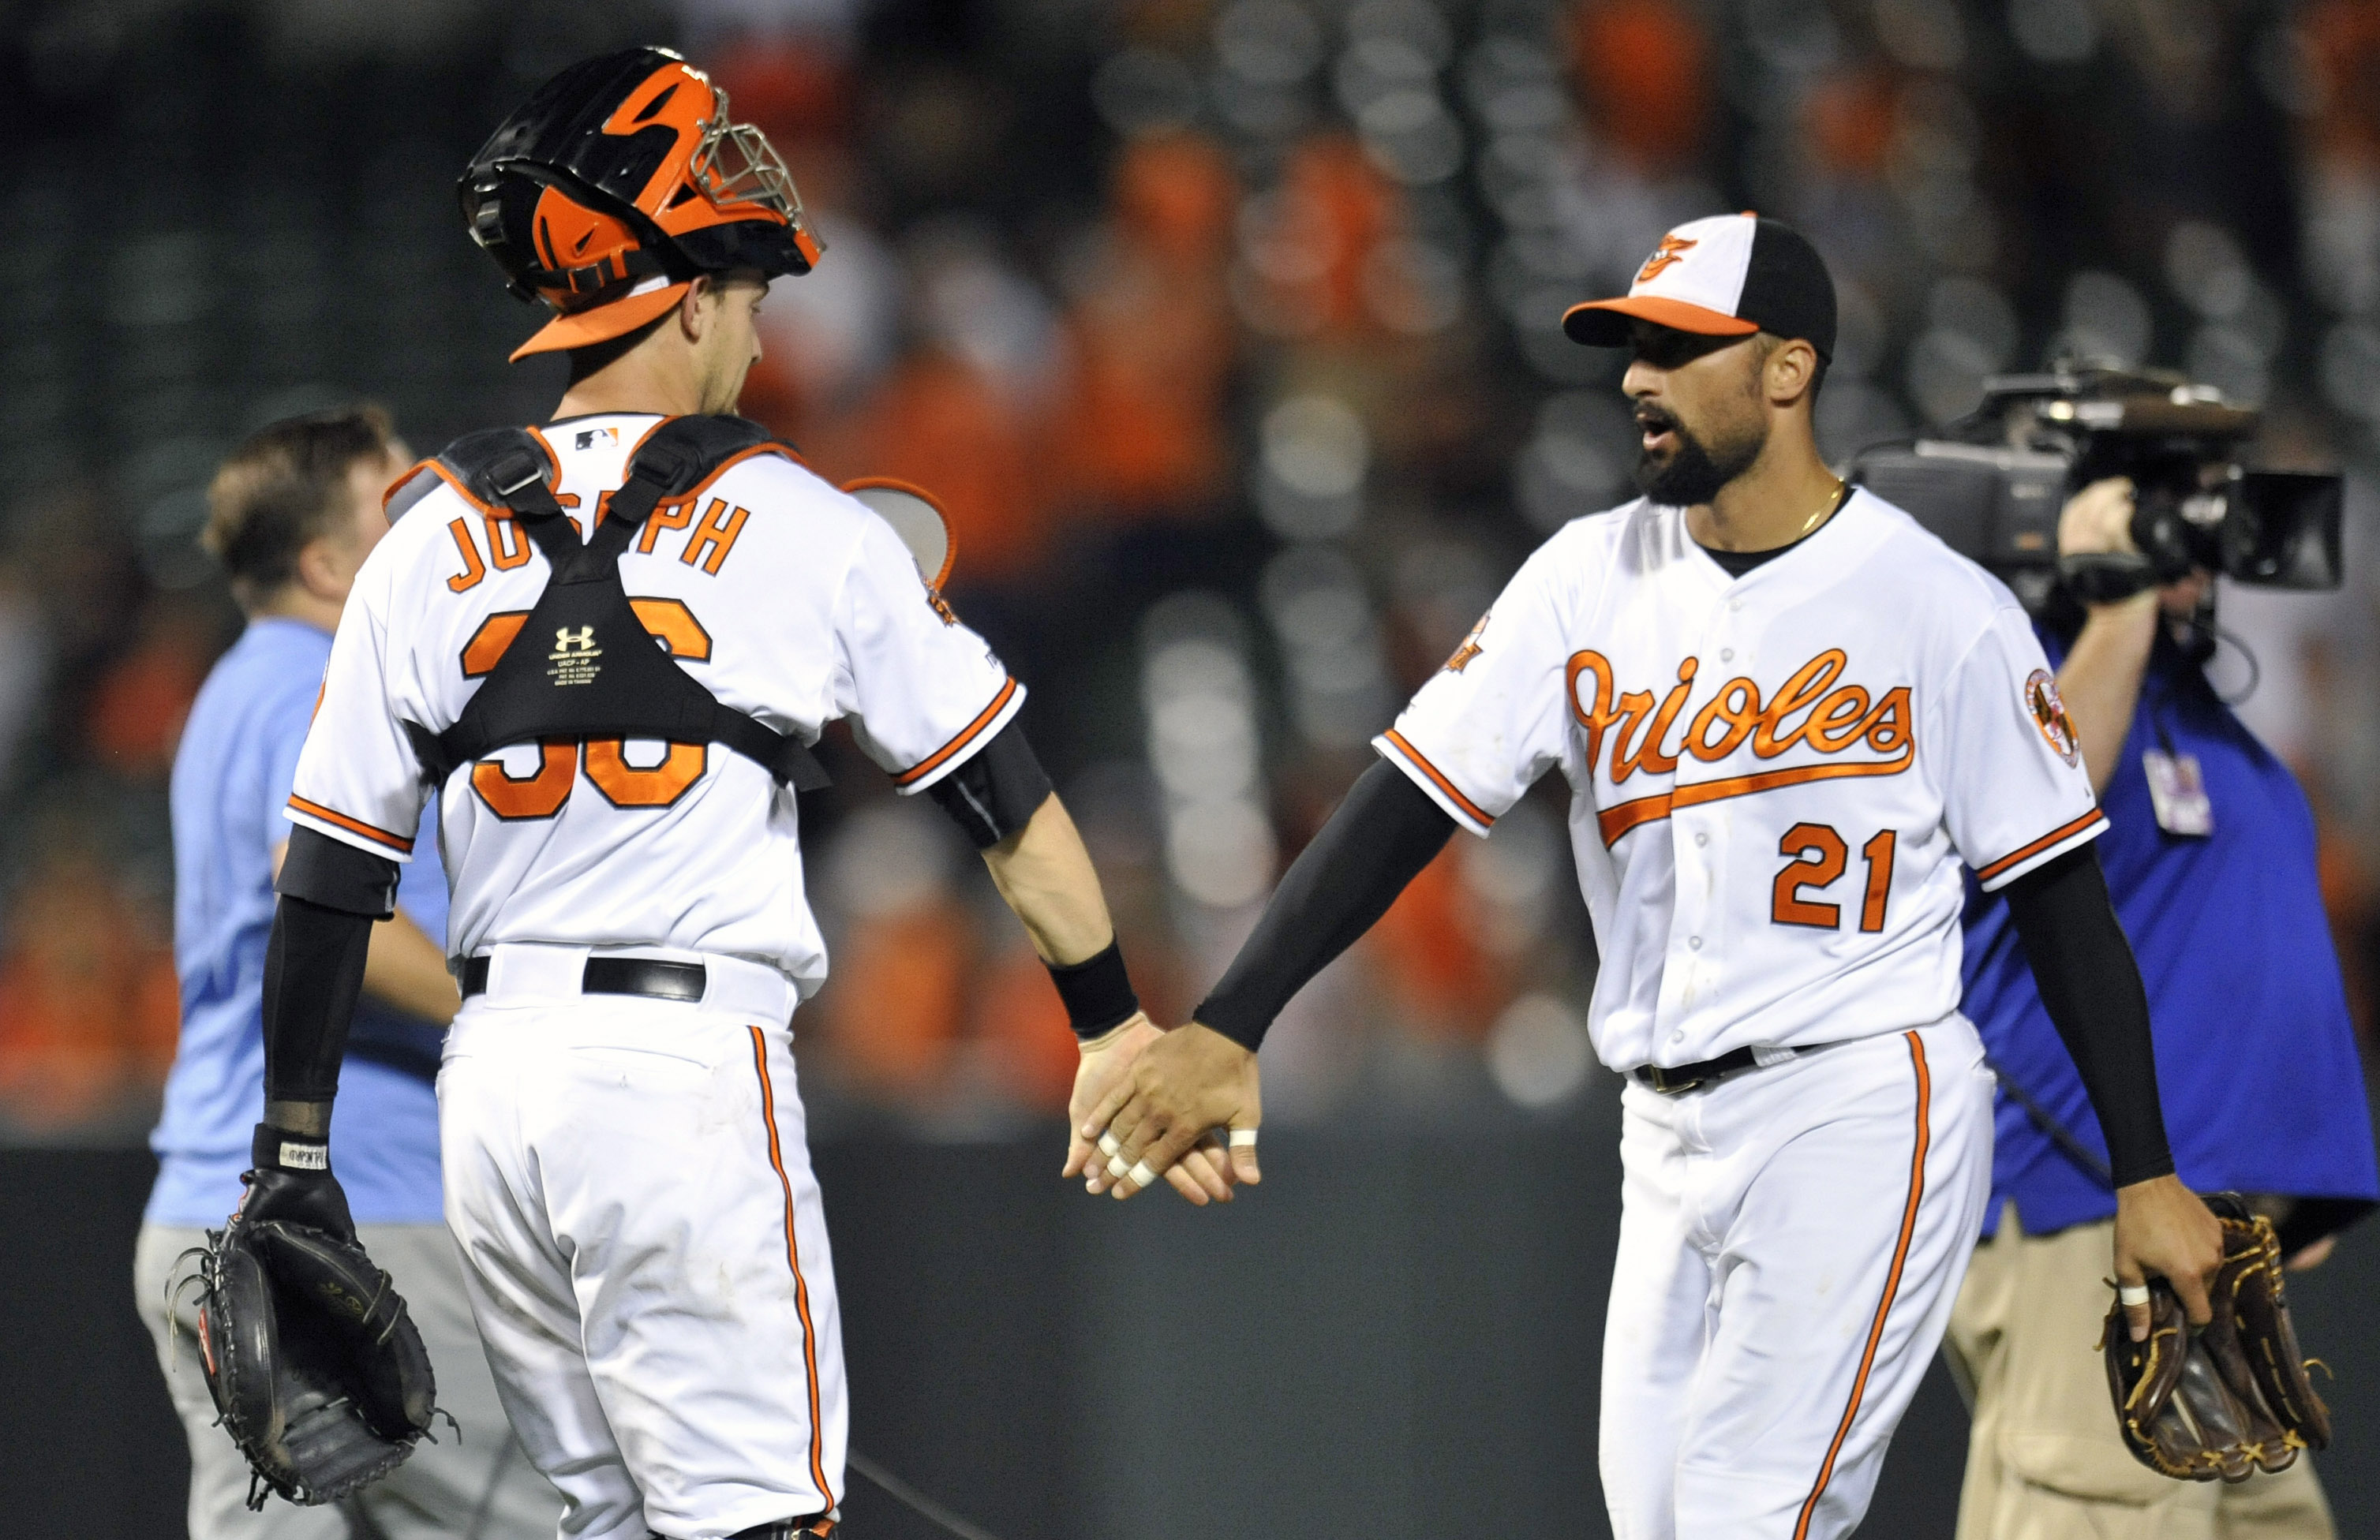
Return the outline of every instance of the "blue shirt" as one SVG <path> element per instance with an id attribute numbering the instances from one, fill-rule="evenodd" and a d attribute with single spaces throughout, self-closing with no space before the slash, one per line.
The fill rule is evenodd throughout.
<path id="1" fill-rule="evenodd" d="M 219 1227 L 237 1206 L 262 1101 L 261 992 L 265 953 L 273 910 L 273 853 L 293 831 L 283 815 L 332 647 L 332 636 L 302 622 L 269 616 L 253 622 L 213 668 L 195 700 L 181 738 L 172 776 L 171 806 L 176 867 L 176 963 L 180 984 L 181 1035 L 152 1145 L 162 1164 L 144 1218 L 152 1224 Z M 332 1162 L 358 1223 L 434 1223 L 443 1219 L 436 1100 L 431 1082 L 442 1029 L 365 1001 L 359 1006 L 343 1069 L 332 1138 Z M 403 868 L 397 903 L 437 943 L 443 945 L 448 894 L 437 861 L 417 859 Z"/>
<path id="2" fill-rule="evenodd" d="M 2179 1176 L 2192 1188 L 2367 1200 L 2380 1197 L 2369 1108 L 2337 961 L 2317 883 L 2315 833 L 2310 808 L 2291 772 L 2221 703 L 2204 676 L 2160 633 L 2119 764 L 2102 797 L 2110 828 L 2095 843 L 2119 919 L 2137 956 L 2149 998 L 2163 1111 Z M 2072 1062 L 2045 1012 L 2003 899 L 1980 895 L 1970 881 L 1962 1004 L 1999 1068 L 2104 1160 L 2106 1145 Z M 1997 1102 L 1993 1194 L 1986 1217 L 1987 1233 L 2009 1198 L 2017 1202 L 2025 1231 L 2035 1235 L 2113 1215 L 2113 1191 L 2054 1145 L 2005 1093 Z M 2197 758 L 2213 810 L 2211 836 L 2168 835 L 2155 819 L 2142 757 L 2159 748 Z M 2040 627 L 2053 666 L 2064 661 L 2065 643 Z"/>

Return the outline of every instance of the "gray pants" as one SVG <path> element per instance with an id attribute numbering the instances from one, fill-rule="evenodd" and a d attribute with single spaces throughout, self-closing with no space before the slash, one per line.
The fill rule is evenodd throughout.
<path id="1" fill-rule="evenodd" d="M 354 1498 L 334 1506 L 300 1508 L 270 1497 L 261 1513 L 247 1510 L 249 1468 L 217 1420 L 197 1352 L 195 1299 L 187 1294 L 177 1303 L 178 1334 L 168 1332 L 162 1302 L 177 1256 L 206 1240 L 200 1230 L 144 1225 L 134 1257 L 136 1302 L 153 1336 L 174 1403 L 188 1435 L 192 1467 L 188 1511 L 190 1540 L 550 1540 L 558 1531 L 562 1499 L 521 1451 L 503 1412 L 470 1313 L 455 1246 L 443 1225 L 358 1226 L 359 1239 L 375 1262 L 389 1271 L 426 1343 L 436 1374 L 438 1404 L 452 1413 L 463 1431 L 459 1442 L 440 1419 L 435 1445 L 424 1441 L 396 1472 Z"/>

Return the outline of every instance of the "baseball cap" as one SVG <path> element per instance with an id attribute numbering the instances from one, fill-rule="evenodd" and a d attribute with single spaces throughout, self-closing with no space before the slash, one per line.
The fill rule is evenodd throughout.
<path id="1" fill-rule="evenodd" d="M 1807 342 L 1830 361 L 1837 330 L 1837 302 L 1832 280 L 1821 257 L 1803 235 L 1780 222 L 1747 212 L 1693 220 L 1668 232 L 1639 271 L 1625 297 L 1574 305 L 1563 317 L 1563 329 L 1575 343 L 1599 346 L 1626 346 L 1632 317 L 1688 333 L 1710 335 L 1748 335 L 1759 331 Z"/>

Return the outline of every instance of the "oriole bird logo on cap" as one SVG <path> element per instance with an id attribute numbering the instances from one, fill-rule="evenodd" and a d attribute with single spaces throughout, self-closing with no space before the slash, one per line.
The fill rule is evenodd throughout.
<path id="1" fill-rule="evenodd" d="M 1658 246 L 1637 273 L 1633 283 L 1640 285 L 1648 282 L 1671 266 L 1683 261 L 1685 252 L 1699 244 L 1696 240 L 1682 237 L 1673 233 L 1664 236 Z"/>

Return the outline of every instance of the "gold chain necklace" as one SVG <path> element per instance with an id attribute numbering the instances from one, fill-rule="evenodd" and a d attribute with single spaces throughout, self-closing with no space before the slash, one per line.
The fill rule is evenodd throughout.
<path id="1" fill-rule="evenodd" d="M 1804 538 L 1828 515 L 1837 510 L 1847 494 L 1847 483 L 1842 478 L 1837 477 L 1835 491 L 1824 505 L 1812 515 L 1797 533 L 1795 540 Z"/>

